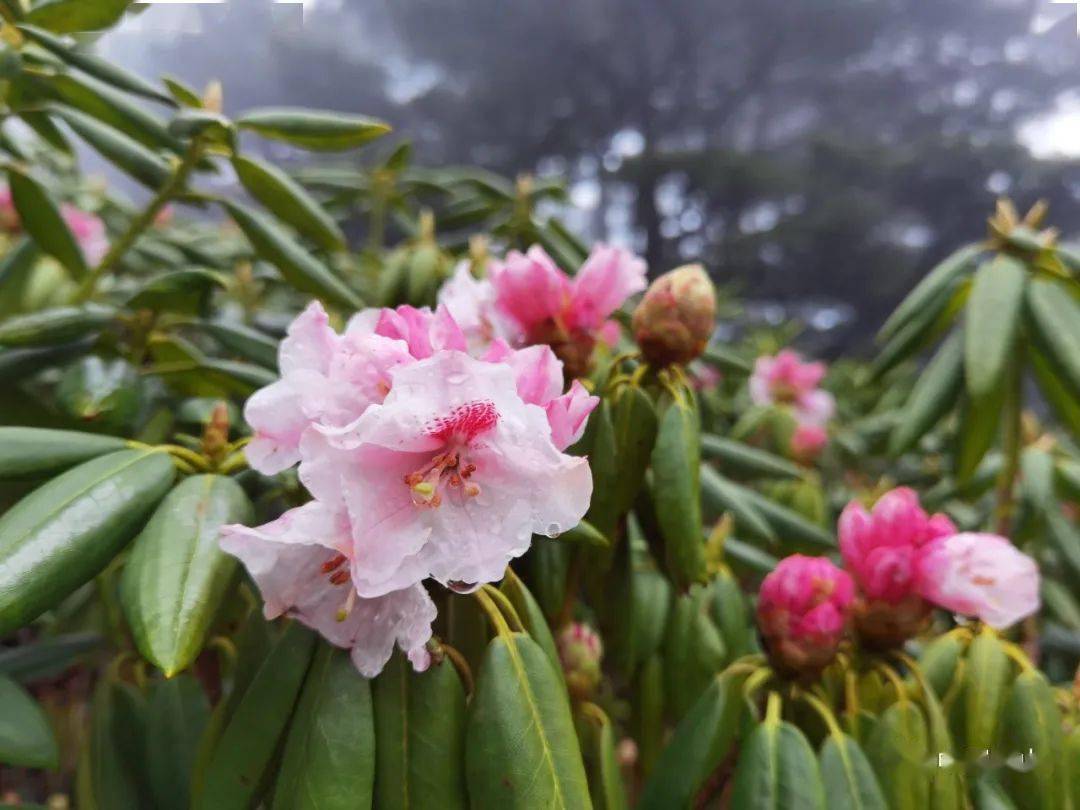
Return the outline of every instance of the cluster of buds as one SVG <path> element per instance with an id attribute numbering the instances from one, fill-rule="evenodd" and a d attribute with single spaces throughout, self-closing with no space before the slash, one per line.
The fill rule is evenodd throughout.
<path id="1" fill-rule="evenodd" d="M 804 362 L 798 353 L 786 348 L 774 356 L 762 356 L 756 360 L 753 373 L 749 381 L 749 393 L 755 405 L 780 409 L 794 421 L 794 427 L 783 449 L 799 462 L 809 464 L 817 458 L 828 443 L 826 425 L 836 410 L 833 396 L 819 387 L 827 371 L 825 364 L 818 362 Z"/>

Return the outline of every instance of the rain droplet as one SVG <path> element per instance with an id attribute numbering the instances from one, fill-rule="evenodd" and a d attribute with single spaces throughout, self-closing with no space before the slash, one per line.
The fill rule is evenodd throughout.
<path id="1" fill-rule="evenodd" d="M 546 528 L 545 535 L 550 538 L 556 538 L 562 533 L 562 526 L 558 523 L 551 523 Z"/>
<path id="2" fill-rule="evenodd" d="M 477 587 L 477 583 L 470 583 L 456 580 L 452 580 L 447 583 L 449 589 L 457 593 L 465 594 L 473 592 Z"/>
<path id="3" fill-rule="evenodd" d="M 466 381 L 467 375 L 460 373 L 454 373 L 456 374 L 451 374 L 446 377 L 446 383 L 453 385 L 458 385 Z"/>

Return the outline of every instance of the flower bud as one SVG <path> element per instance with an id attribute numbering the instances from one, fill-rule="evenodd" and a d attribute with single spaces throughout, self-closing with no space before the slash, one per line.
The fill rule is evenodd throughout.
<path id="1" fill-rule="evenodd" d="M 560 632 L 557 641 L 558 652 L 563 668 L 567 685 L 571 695 L 577 699 L 586 699 L 592 695 L 601 680 L 600 664 L 603 653 L 601 640 L 598 634 L 585 623 L 571 623 Z"/>
<path id="2" fill-rule="evenodd" d="M 790 451 L 795 460 L 805 464 L 809 464 L 816 460 L 828 443 L 828 434 L 825 428 L 819 425 L 806 423 L 798 425 L 792 435 L 790 442 Z"/>
<path id="3" fill-rule="evenodd" d="M 782 560 L 764 580 L 760 588 L 757 612 L 758 625 L 774 669 L 786 677 L 815 678 L 833 659 L 845 631 L 854 594 L 854 585 L 850 576 L 827 559 L 793 554 Z"/>
<path id="4" fill-rule="evenodd" d="M 715 328 L 716 306 L 715 290 L 703 267 L 696 264 L 681 267 L 662 275 L 651 284 L 633 315 L 632 326 L 635 338 L 647 360 L 655 365 L 686 364 L 702 354 Z"/>

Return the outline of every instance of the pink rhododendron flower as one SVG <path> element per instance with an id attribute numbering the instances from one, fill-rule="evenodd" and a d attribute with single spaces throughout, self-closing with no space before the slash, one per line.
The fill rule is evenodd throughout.
<path id="1" fill-rule="evenodd" d="M 1036 612 L 1040 605 L 1040 574 L 1035 561 L 1015 548 L 1006 538 L 994 534 L 962 533 L 935 539 L 926 546 L 919 559 L 918 572 L 921 593 L 925 598 L 953 612 L 977 617 L 994 628 L 1005 628 Z"/>
<path id="2" fill-rule="evenodd" d="M 851 501 L 842 512 L 838 525 L 839 544 L 846 568 L 852 573 L 861 593 L 869 598 L 895 604 L 917 591 L 918 557 L 923 547 L 934 539 L 956 534 L 956 528 L 950 519 L 942 514 L 928 515 L 921 507 L 917 494 L 911 488 L 901 487 L 887 492 L 879 498 L 869 513 L 859 501 Z"/>
<path id="3" fill-rule="evenodd" d="M 797 426 L 792 436 L 790 444 L 791 452 L 795 459 L 807 463 L 816 459 L 828 444 L 828 434 L 824 426 L 808 423 L 804 423 Z"/>
<path id="4" fill-rule="evenodd" d="M 832 396 L 818 387 L 826 372 L 825 364 L 819 362 L 804 363 L 795 351 L 784 349 L 774 357 L 758 357 L 749 384 L 751 399 L 757 405 L 789 405 L 794 409 L 796 418 L 800 423 L 823 425 L 831 418 L 835 410 L 835 402 Z"/>
<path id="5" fill-rule="evenodd" d="M 287 512 L 273 522 L 257 528 L 223 526 L 221 548 L 241 560 L 261 590 L 267 620 L 288 614 L 315 630 L 333 644 L 350 650 L 355 667 L 368 678 L 377 675 L 390 657 L 395 643 L 406 653 L 417 671 L 425 670 L 431 661 L 425 645 L 431 637 L 431 625 L 437 610 L 423 586 L 417 583 L 375 598 L 362 598 L 353 586 L 352 573 L 358 563 L 353 551 L 347 513 L 315 501 Z"/>
<path id="6" fill-rule="evenodd" d="M 845 631 L 854 594 L 854 585 L 850 576 L 827 559 L 796 554 L 785 558 L 763 580 L 759 593 L 757 611 L 758 625 L 766 642 L 771 661 L 778 671 L 787 675 L 814 675 L 831 662 Z"/>
<path id="7" fill-rule="evenodd" d="M 319 428 L 332 446 L 348 452 L 340 474 L 353 527 L 355 553 L 364 566 L 354 574 L 360 594 L 377 597 L 429 577 L 457 590 L 470 591 L 479 583 L 500 580 L 509 561 L 527 551 L 533 533 L 553 535 L 578 524 L 587 509 L 593 487 L 587 460 L 562 454 L 553 443 L 546 410 L 521 400 L 513 371 L 505 364 L 480 361 L 460 352 L 440 352 L 428 359 L 393 368 L 391 390 L 383 403 L 370 406 L 357 421 L 343 429 Z"/>
<path id="8" fill-rule="evenodd" d="M 497 308 L 495 289 L 490 280 L 474 278 L 468 261 L 459 263 L 453 275 L 441 288 L 438 295 L 439 304 L 447 310 L 460 327 L 465 337 L 470 353 L 475 354 L 485 349 L 498 339 L 510 340 L 515 338 L 517 330 Z"/>

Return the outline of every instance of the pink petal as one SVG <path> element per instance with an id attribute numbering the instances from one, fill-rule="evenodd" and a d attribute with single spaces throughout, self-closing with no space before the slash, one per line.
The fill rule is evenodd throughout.
<path id="1" fill-rule="evenodd" d="M 329 318 L 319 301 L 313 301 L 296 318 L 290 325 L 285 338 L 279 347 L 279 367 L 283 376 L 298 370 L 311 370 L 326 374 L 340 338 L 329 325 Z"/>
<path id="2" fill-rule="evenodd" d="M 580 381 L 574 380 L 569 391 L 548 403 L 545 408 L 551 431 L 552 442 L 558 450 L 564 450 L 579 440 L 585 431 L 589 415 L 599 405 L 599 397 L 590 395 Z"/>
<path id="3" fill-rule="evenodd" d="M 245 457 L 252 468 L 266 475 L 272 475 L 290 467 L 300 460 L 299 446 L 302 434 L 311 423 L 304 411 L 304 390 L 293 381 L 280 380 L 252 394 L 244 408 L 244 419 L 253 429 L 253 435 L 245 450 Z"/>
<path id="4" fill-rule="evenodd" d="M 646 288 L 646 262 L 625 249 L 597 243 L 572 282 L 570 326 L 584 330 L 595 330 L 600 328 L 606 319 L 632 295 Z"/>
<path id="5" fill-rule="evenodd" d="M 527 331 L 547 320 L 558 317 L 570 302 L 571 286 L 569 279 L 540 246 L 535 245 L 524 254 L 511 250 L 502 263 L 495 263 L 491 270 L 491 280 L 495 290 L 497 307 L 503 314 L 511 319 L 521 331 Z"/>

